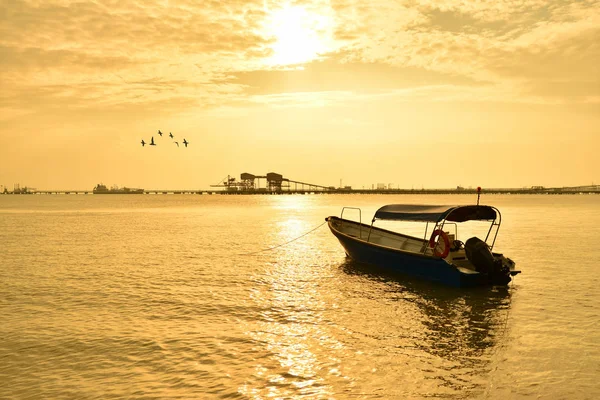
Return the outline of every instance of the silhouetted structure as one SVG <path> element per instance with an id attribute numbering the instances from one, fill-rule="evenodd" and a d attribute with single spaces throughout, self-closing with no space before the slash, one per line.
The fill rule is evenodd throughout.
<path id="1" fill-rule="evenodd" d="M 210 186 L 213 187 L 224 187 L 226 192 L 235 193 L 271 193 L 294 192 L 321 192 L 335 190 L 335 188 L 309 183 L 292 180 L 283 177 L 283 175 L 274 172 L 270 172 L 263 176 L 259 176 L 248 173 L 242 173 L 239 181 L 229 175 L 218 184 Z M 264 178 L 264 186 L 260 183 Z"/>
<path id="2" fill-rule="evenodd" d="M 210 187 L 226 189 L 221 193 L 228 194 L 251 194 L 274 193 L 333 193 L 356 194 L 477 194 L 477 188 L 458 186 L 454 188 L 436 189 L 409 189 L 393 188 L 392 184 L 379 184 L 370 188 L 354 189 L 350 186 L 342 186 L 340 181 L 340 187 L 326 186 L 293 180 L 283 177 L 280 173 L 270 172 L 263 176 L 246 173 L 241 173 L 239 181 L 229 175 L 219 183 Z M 536 185 L 536 186 L 517 188 L 483 188 L 484 192 L 490 194 L 551 194 L 600 193 L 600 185 L 554 188 L 548 188 Z"/>
<path id="3" fill-rule="evenodd" d="M 134 189 L 126 187 L 120 188 L 114 186 L 109 189 L 103 184 L 97 184 L 93 190 L 93 194 L 144 194 L 144 189 Z"/>

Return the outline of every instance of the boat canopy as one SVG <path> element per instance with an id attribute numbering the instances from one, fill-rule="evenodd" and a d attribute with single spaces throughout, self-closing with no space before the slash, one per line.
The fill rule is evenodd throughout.
<path id="1" fill-rule="evenodd" d="M 375 214 L 374 219 L 431 222 L 439 222 L 443 220 L 454 222 L 463 222 L 473 220 L 495 220 L 497 217 L 496 208 L 489 206 L 478 205 L 458 206 L 420 205 L 393 204 L 381 207 Z"/>

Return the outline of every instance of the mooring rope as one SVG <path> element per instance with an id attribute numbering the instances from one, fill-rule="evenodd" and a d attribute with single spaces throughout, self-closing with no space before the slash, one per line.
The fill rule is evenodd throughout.
<path id="1" fill-rule="evenodd" d="M 272 250 L 281 247 L 301 238 L 315 231 L 328 222 L 326 221 L 325 221 L 318 226 L 307 232 L 287 242 L 280 244 L 276 246 L 260 250 L 254 252 L 238 254 L 241 256 L 245 256 L 259 253 Z"/>

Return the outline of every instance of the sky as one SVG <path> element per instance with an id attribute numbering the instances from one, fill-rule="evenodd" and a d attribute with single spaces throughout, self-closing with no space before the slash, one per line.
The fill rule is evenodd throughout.
<path id="1" fill-rule="evenodd" d="M 600 1 L 464 0 L 197 1 L 187 0 L 0 0 L 0 184 L 12 189 L 15 183 L 40 189 L 90 189 L 98 183 L 152 189 L 206 189 L 229 175 L 279 173 L 288 179 L 327 186 L 370 187 L 379 183 L 405 188 L 570 186 L 600 184 Z M 154 137 L 156 146 L 140 145 Z M 158 137 L 158 129 L 175 137 Z"/>

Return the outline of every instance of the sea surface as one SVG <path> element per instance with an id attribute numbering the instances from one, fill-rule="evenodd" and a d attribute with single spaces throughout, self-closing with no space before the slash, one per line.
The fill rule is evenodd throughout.
<path id="1" fill-rule="evenodd" d="M 252 196 L 190 195 L 0 195 L 0 399 L 353 399 L 600 399 L 600 195 L 483 195 L 481 202 L 501 209 L 502 223 L 495 248 L 514 260 L 522 272 L 507 289 L 453 289 L 394 275 L 347 259 L 342 248 L 323 223 L 326 216 L 339 215 L 343 206 L 361 207 L 361 220 L 369 222 L 377 208 L 390 203 L 471 204 L 477 199 L 471 195 L 272 195 Z"/>

